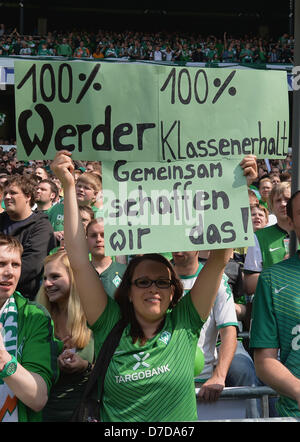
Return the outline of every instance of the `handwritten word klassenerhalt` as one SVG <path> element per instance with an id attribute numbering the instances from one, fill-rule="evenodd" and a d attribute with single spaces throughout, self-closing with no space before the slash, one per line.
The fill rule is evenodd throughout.
<path id="1" fill-rule="evenodd" d="M 279 122 L 278 120 L 274 126 L 276 128 L 274 137 L 266 137 L 264 133 L 261 120 L 257 122 L 257 133 L 255 137 L 244 137 L 239 139 L 227 138 L 214 138 L 207 140 L 201 139 L 196 141 L 192 140 L 188 141 L 184 140 L 182 134 L 181 121 L 177 120 L 172 123 L 171 127 L 165 128 L 165 123 L 161 121 L 161 136 L 162 160 L 182 160 L 198 158 L 206 158 L 215 157 L 217 158 L 229 156 L 231 157 L 236 156 L 255 155 L 259 157 L 269 158 L 274 156 L 278 157 L 285 157 L 288 153 L 288 144 L 287 121 Z"/>

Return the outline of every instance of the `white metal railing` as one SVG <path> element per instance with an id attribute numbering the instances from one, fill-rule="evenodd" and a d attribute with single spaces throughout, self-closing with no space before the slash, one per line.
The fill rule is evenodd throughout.
<path id="1" fill-rule="evenodd" d="M 210 414 L 213 421 L 220 416 L 227 416 L 223 420 L 231 419 L 235 419 L 238 414 L 241 420 L 245 416 L 246 404 L 251 399 L 261 399 L 261 419 L 275 419 L 270 417 L 269 412 L 269 398 L 274 397 L 278 397 L 278 393 L 268 386 L 252 387 L 244 386 L 242 387 L 225 387 L 217 401 L 212 403 L 205 403 L 202 401 L 197 401 L 198 408 L 200 409 L 199 413 L 205 412 L 204 419 L 205 421 L 207 415 L 210 421 Z M 247 422 L 250 419 L 257 419 L 257 416 L 248 415 L 245 419 Z M 197 383 L 197 379 L 195 382 L 196 392 L 197 393 L 202 384 Z M 238 409 L 238 413 L 236 415 L 236 409 Z"/>

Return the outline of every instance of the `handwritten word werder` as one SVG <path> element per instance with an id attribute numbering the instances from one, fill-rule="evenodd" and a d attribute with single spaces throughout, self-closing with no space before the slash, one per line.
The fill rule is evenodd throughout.
<path id="1" fill-rule="evenodd" d="M 73 152 L 76 148 L 79 152 L 83 152 L 83 144 L 87 144 L 92 147 L 95 151 L 109 151 L 114 150 L 120 152 L 132 151 L 136 146 L 138 150 L 143 150 L 143 136 L 145 131 L 156 127 L 155 123 L 136 123 L 135 125 L 125 122 L 112 127 L 111 118 L 112 108 L 108 105 L 105 110 L 105 122 L 99 124 L 94 127 L 89 123 L 79 124 L 64 124 L 54 131 L 54 118 L 51 112 L 47 106 L 43 104 L 37 104 L 34 108 L 36 115 L 40 118 L 43 128 L 43 134 L 40 138 L 34 129 L 34 136 L 29 135 L 29 124 L 34 112 L 30 110 L 24 110 L 20 115 L 18 121 L 18 131 L 27 155 L 30 155 L 37 145 L 41 152 L 45 155 L 50 144 L 54 146 L 57 151 L 66 149 Z M 128 143 L 124 142 L 124 137 L 135 134 L 136 144 Z"/>

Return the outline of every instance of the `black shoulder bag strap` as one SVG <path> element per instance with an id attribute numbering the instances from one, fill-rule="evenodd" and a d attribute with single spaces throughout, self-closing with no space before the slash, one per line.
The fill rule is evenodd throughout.
<path id="1" fill-rule="evenodd" d="M 126 324 L 122 318 L 115 325 L 107 337 L 102 346 L 93 369 L 90 375 L 79 405 L 75 411 L 71 419 L 72 422 L 100 422 L 100 406 L 105 376 L 107 369 L 115 350 L 117 347 Z M 98 388 L 98 381 L 99 383 L 99 391 Z"/>

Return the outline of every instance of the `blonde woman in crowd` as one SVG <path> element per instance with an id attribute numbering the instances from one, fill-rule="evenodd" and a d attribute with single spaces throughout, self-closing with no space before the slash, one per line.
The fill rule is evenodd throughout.
<path id="1" fill-rule="evenodd" d="M 91 370 L 94 357 L 94 347 L 92 335 L 86 324 L 86 319 L 82 309 L 75 285 L 73 276 L 68 257 L 65 251 L 60 251 L 47 257 L 44 262 L 44 276 L 43 283 L 37 296 L 37 302 L 46 307 L 50 314 L 54 323 L 54 331 L 56 338 L 64 342 L 64 351 L 59 355 L 58 360 L 60 368 L 60 376 L 58 381 L 50 392 L 49 399 L 47 404 L 43 411 L 43 421 L 69 421 L 78 403 Z"/>

